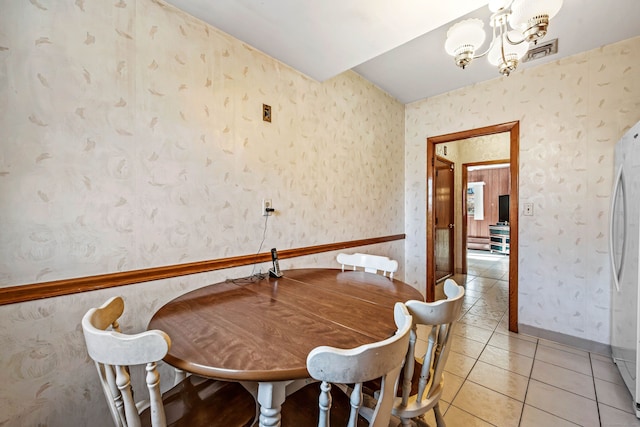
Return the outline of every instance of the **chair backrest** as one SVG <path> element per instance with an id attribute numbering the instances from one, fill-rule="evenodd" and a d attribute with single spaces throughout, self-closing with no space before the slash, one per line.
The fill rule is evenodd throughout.
<path id="1" fill-rule="evenodd" d="M 330 383 L 354 384 L 350 397 L 351 411 L 347 427 L 355 427 L 357 423 L 358 413 L 363 401 L 362 386 L 363 382 L 381 378 L 381 388 L 380 395 L 370 421 L 370 427 L 387 427 L 389 423 L 399 376 L 406 354 L 412 322 L 411 317 L 405 305 L 397 302 L 394 308 L 394 317 L 398 329 L 395 335 L 382 341 L 345 350 L 326 346 L 317 347 L 310 352 L 307 358 L 307 368 L 312 378 L 321 381 L 319 403 L 320 412 L 318 426 L 329 426 L 329 411 L 331 406 Z"/>
<path id="2" fill-rule="evenodd" d="M 402 382 L 402 398 L 397 400 L 393 410 L 393 414 L 405 420 L 421 415 L 436 407 L 443 389 L 443 372 L 448 357 L 450 339 L 453 332 L 452 327 L 459 318 L 464 297 L 464 288 L 458 285 L 452 279 L 447 279 L 444 284 L 444 291 L 447 299 L 429 303 L 413 300 L 405 303 L 413 319 L 413 327 L 410 335 L 409 348 L 404 367 Z M 420 355 L 415 355 L 415 349 L 417 325 L 424 325 L 430 328 L 427 347 L 425 353 Z M 416 356 L 423 360 L 417 385 L 412 383 L 418 378 L 414 373 Z"/>
<path id="3" fill-rule="evenodd" d="M 350 267 L 355 270 L 359 267 L 364 269 L 364 271 L 376 274 L 381 270 L 383 277 L 388 275 L 392 280 L 394 274 L 398 269 L 398 262 L 387 257 L 383 256 L 358 253 L 352 254 L 339 253 L 336 259 L 342 266 L 342 271 L 344 271 L 346 266 Z"/>
<path id="4" fill-rule="evenodd" d="M 103 389 L 116 426 L 131 427 L 140 425 L 139 408 L 145 406 L 147 402 L 134 402 L 129 366 L 146 364 L 146 383 L 149 393 L 149 401 L 152 426 L 165 427 L 166 421 L 160 388 L 160 378 L 156 368 L 156 362 L 162 359 L 169 351 L 171 344 L 170 338 L 163 331 L 153 330 L 133 335 L 121 334 L 118 321 L 124 310 L 124 300 L 120 297 L 113 297 L 100 307 L 91 309 L 83 316 L 82 325 L 88 354 L 95 362 Z"/>

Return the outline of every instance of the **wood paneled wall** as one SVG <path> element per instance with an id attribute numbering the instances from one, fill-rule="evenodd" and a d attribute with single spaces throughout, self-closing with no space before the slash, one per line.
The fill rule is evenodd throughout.
<path id="1" fill-rule="evenodd" d="M 510 171 L 508 166 L 503 168 L 498 168 L 474 170 L 468 172 L 468 182 L 485 182 L 483 193 L 484 209 L 484 220 L 476 220 L 471 216 L 467 216 L 467 234 L 469 237 L 489 239 L 489 225 L 496 224 L 499 219 L 499 214 L 498 195 L 509 194 L 510 182 Z"/>

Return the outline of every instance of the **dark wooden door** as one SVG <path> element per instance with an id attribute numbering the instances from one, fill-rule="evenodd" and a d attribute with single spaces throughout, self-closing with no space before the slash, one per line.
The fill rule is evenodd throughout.
<path id="1" fill-rule="evenodd" d="M 454 222 L 454 164 L 444 159 L 436 158 L 435 163 L 435 183 L 434 187 L 435 193 L 434 207 L 435 219 L 434 223 L 435 229 L 435 258 L 436 282 L 454 274 L 454 241 L 455 237 Z"/>

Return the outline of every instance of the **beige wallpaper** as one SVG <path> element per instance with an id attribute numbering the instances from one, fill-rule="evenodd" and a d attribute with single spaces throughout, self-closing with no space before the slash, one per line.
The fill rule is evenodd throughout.
<path id="1" fill-rule="evenodd" d="M 118 3 L 53 2 L 12 3 L 4 15 L 3 88 L 7 107 L 0 120 L 3 137 L 1 204 L 12 208 L 2 210 L 0 258 L 0 286 L 12 285 L 256 252 L 262 236 L 261 199 L 271 197 L 278 214 L 271 220 L 271 243 L 286 248 L 403 232 L 403 106 L 354 73 L 346 73 L 321 85 L 206 25 L 152 1 L 134 1 Z M 262 122 L 262 103 L 273 107 L 273 123 Z M 53 19 L 64 16 L 64 25 Z"/>
<path id="2" fill-rule="evenodd" d="M 323 83 L 316 82 L 228 36 L 160 2 L 151 0 L 89 1 L 62 0 L 4 1 L 0 18 L 0 278 L 0 287 L 209 259 L 257 252 L 264 237 L 263 253 L 275 246 L 282 249 L 404 233 L 404 106 L 351 71 Z M 125 296 L 128 331 L 144 330 L 152 313 L 164 302 L 188 290 L 231 277 L 248 276 L 255 268 L 249 267 L 0 307 L 0 426 L 51 426 L 110 425 L 110 421 L 94 368 L 85 353 L 79 322 L 84 312 L 116 293 Z M 316 265 L 336 267 L 335 252 L 281 261 L 283 269 Z M 404 242 L 400 241 L 360 249 L 384 253 L 404 263 Z M 268 220 L 266 236 L 260 200 L 271 197 L 277 213 Z M 272 123 L 262 122 L 262 103 L 272 105 Z M 265 272 L 267 264 L 254 267 Z"/>
<path id="3" fill-rule="evenodd" d="M 519 185 L 520 207 L 527 202 L 534 203 L 534 216 L 519 216 L 519 323 L 601 343 L 609 343 L 610 289 L 610 271 L 608 263 L 608 213 L 613 174 L 613 147 L 625 131 L 640 119 L 640 37 L 625 41 L 534 68 L 407 105 L 405 138 L 406 166 L 406 281 L 417 285 L 424 282 L 425 272 L 425 159 L 427 137 L 520 120 Z M 472 66 L 464 72 L 474 72 Z"/>

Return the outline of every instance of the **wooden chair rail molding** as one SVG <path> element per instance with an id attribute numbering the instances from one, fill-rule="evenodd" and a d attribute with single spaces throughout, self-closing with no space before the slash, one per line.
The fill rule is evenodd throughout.
<path id="1" fill-rule="evenodd" d="M 270 261 L 272 255 L 268 252 L 258 254 L 237 256 L 190 263 L 113 273 L 39 283 L 0 288 L 0 305 L 4 305 L 40 299 L 108 288 L 182 276 Z M 405 239 L 405 233 L 380 237 L 327 244 L 278 251 L 278 257 L 282 259 L 298 257 L 320 253 Z"/>

